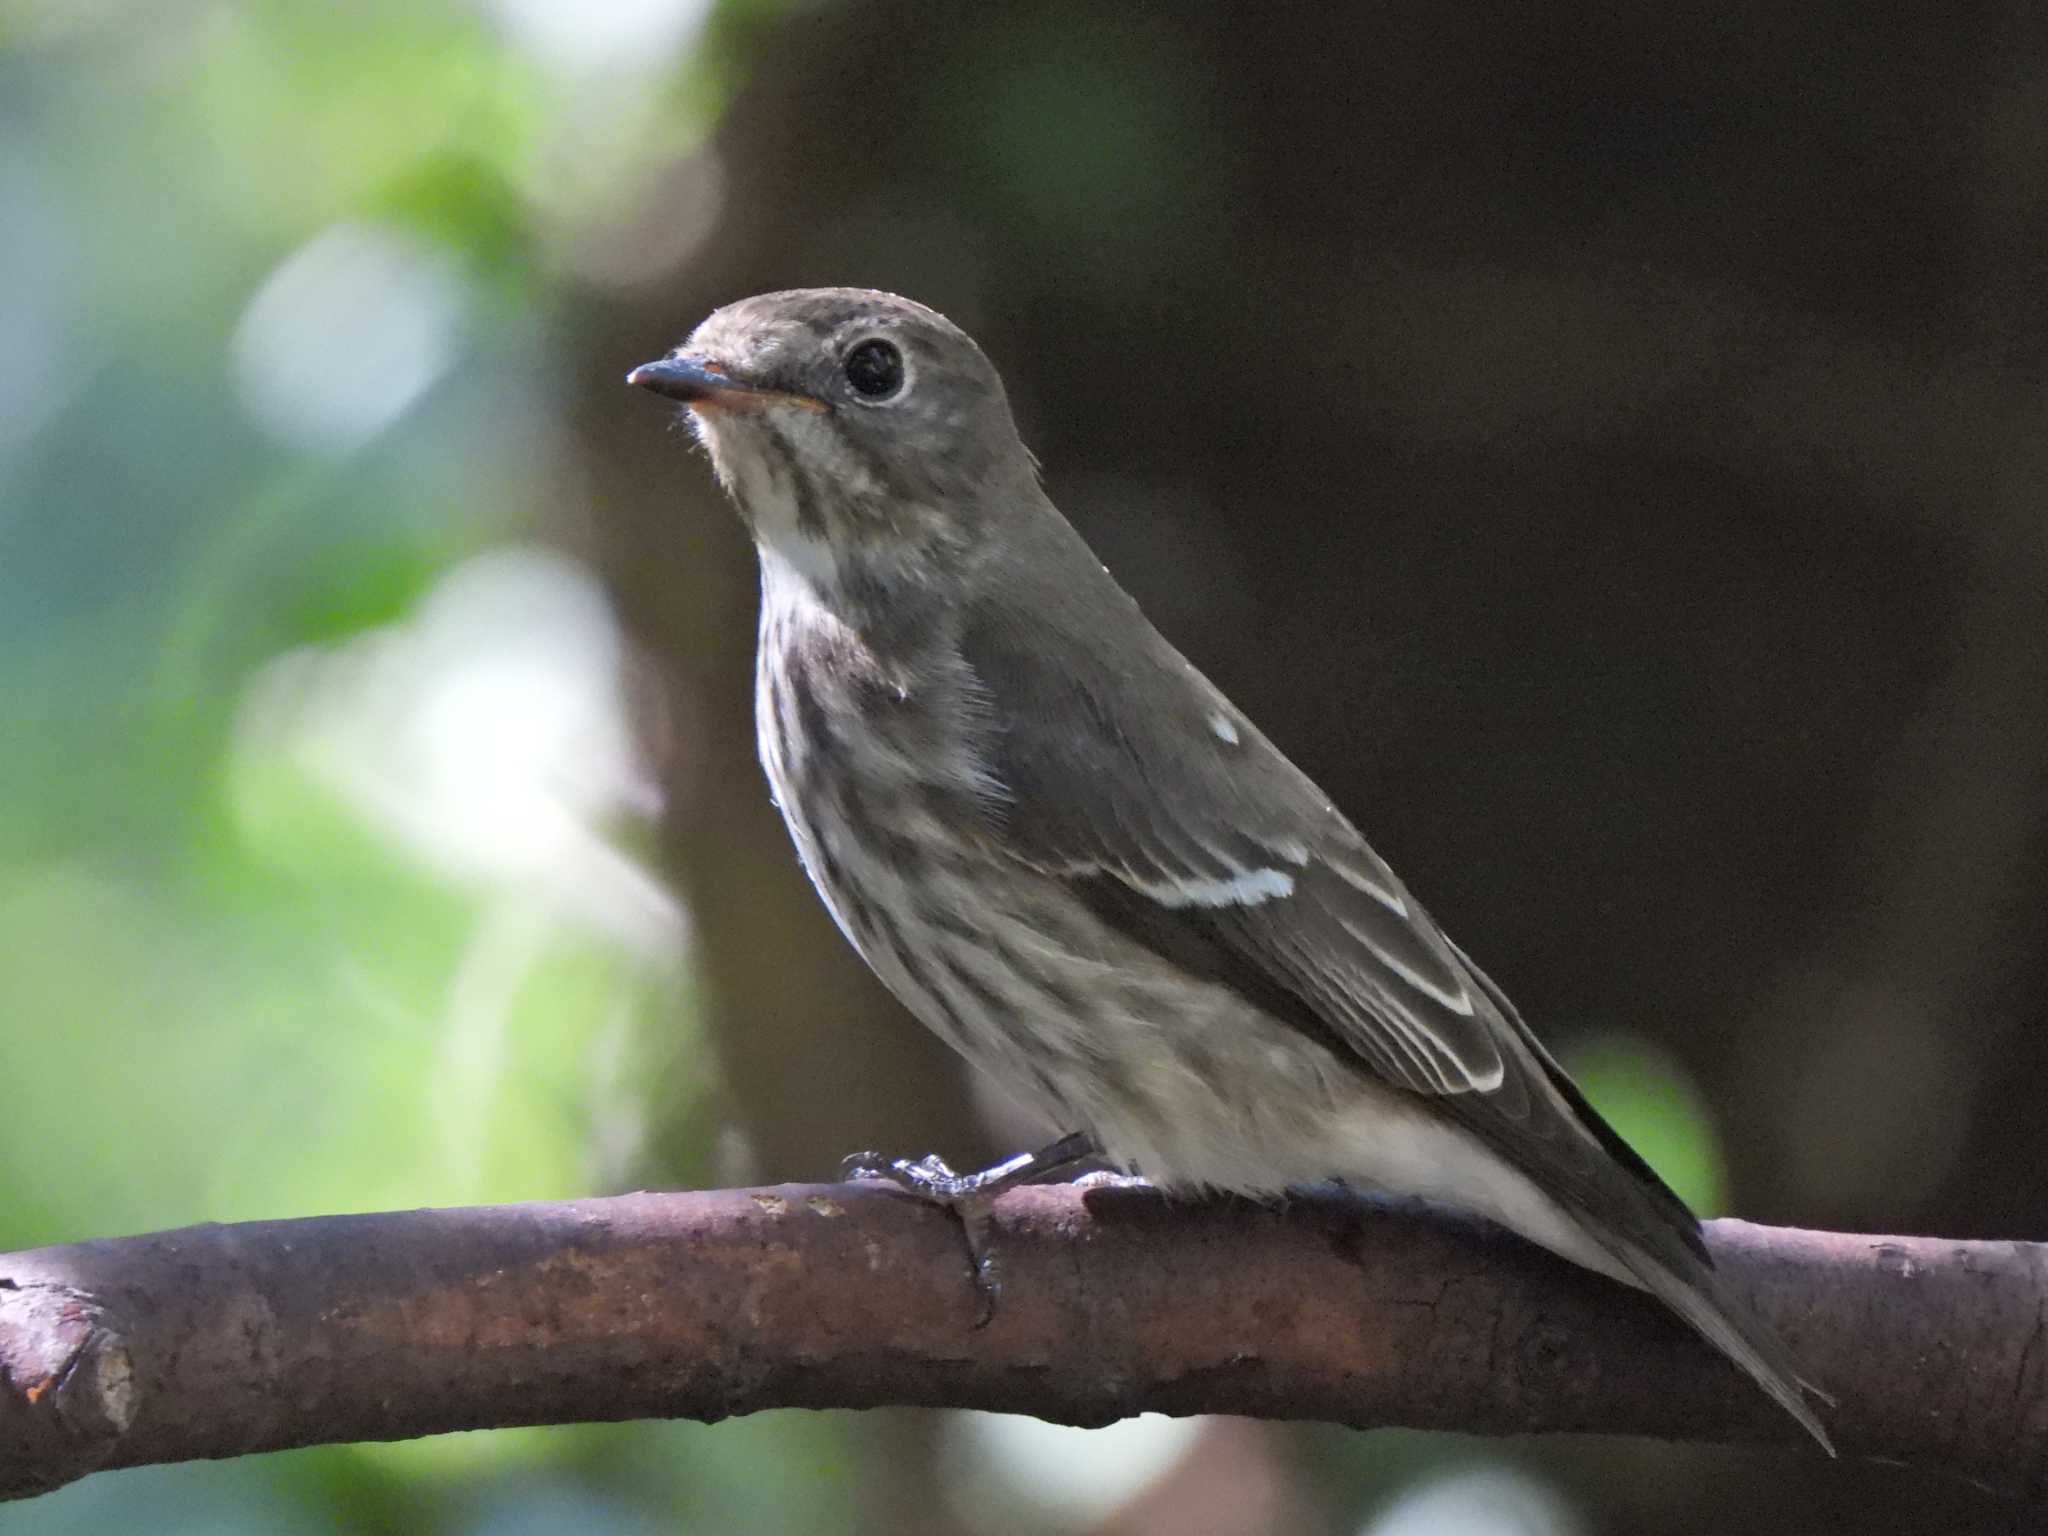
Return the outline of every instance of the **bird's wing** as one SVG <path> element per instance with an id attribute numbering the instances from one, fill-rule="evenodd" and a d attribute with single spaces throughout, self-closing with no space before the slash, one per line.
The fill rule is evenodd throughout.
<path id="1" fill-rule="evenodd" d="M 1001 794 L 991 797 L 990 857 L 1018 860 L 1067 884 L 1106 924 L 1192 974 L 1226 984 L 1329 1048 L 1337 1060 L 1425 1098 L 1576 1216 L 1586 1233 L 1735 1362 L 1831 1451 L 1826 1431 L 1804 1396 L 1799 1368 L 1781 1341 L 1718 1276 L 1694 1215 L 1591 1107 L 1495 986 L 1470 964 L 1326 798 L 1155 631 L 1082 549 L 1068 565 L 1068 579 L 1029 590 L 1030 603 L 974 611 L 960 634 L 960 654 L 987 696 L 980 714 L 986 765 Z"/>
<path id="2" fill-rule="evenodd" d="M 1085 655 L 1053 625 L 1029 626 L 995 616 L 967 626 L 961 652 L 997 707 L 988 711 L 988 766 L 1004 790 L 996 848 L 1063 881 L 1107 924 L 1194 975 L 1227 985 L 1382 1081 L 1430 1098 L 1544 1189 L 1655 1254 L 1673 1239 L 1705 1259 L 1694 1216 L 1589 1105 L 1496 987 L 1471 965 L 1327 797 L 1140 618 L 1145 645 L 1134 655 Z"/>

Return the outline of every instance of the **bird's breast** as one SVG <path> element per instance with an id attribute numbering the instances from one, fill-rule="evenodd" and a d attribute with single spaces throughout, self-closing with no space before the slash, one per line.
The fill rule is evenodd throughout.
<path id="1" fill-rule="evenodd" d="M 756 685 L 756 718 L 760 757 L 802 863 L 843 933 L 900 997 L 942 1033 L 927 1004 L 935 987 L 921 965 L 935 927 L 970 931 L 989 787 L 966 702 L 942 665 L 928 658 L 886 657 L 831 609 L 800 592 L 776 592 L 772 585 L 764 593 Z"/>

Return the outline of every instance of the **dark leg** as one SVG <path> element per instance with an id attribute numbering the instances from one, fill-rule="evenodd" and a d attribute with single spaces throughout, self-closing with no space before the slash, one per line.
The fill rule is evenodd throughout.
<path id="1" fill-rule="evenodd" d="M 1039 1151 L 1023 1153 L 975 1173 L 958 1174 L 935 1154 L 917 1160 L 887 1158 L 875 1152 L 856 1153 L 841 1161 L 842 1180 L 881 1180 L 948 1210 L 960 1223 L 982 1308 L 976 1326 L 984 1326 L 993 1318 L 1000 1284 L 989 1230 L 993 1203 L 1002 1193 L 1022 1185 L 1049 1181 L 1076 1165 L 1100 1154 L 1100 1148 L 1087 1133 L 1071 1133 Z"/>

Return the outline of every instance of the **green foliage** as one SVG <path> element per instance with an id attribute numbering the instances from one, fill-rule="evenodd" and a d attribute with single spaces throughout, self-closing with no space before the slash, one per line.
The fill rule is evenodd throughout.
<path id="1" fill-rule="evenodd" d="M 1701 1216 L 1712 1216 L 1727 1209 L 1724 1165 L 1709 1108 L 1675 1059 L 1638 1037 L 1616 1034 L 1579 1042 L 1563 1054 L 1564 1064 L 1595 1107 L 1667 1183 Z"/>
<path id="2" fill-rule="evenodd" d="M 466 560 L 525 531 L 545 480 L 549 317 L 563 286 L 544 237 L 565 185 L 594 214 L 709 129 L 729 87 L 708 61 L 652 58 L 651 84 L 604 121 L 603 151 L 563 178 L 563 141 L 594 106 L 584 83 L 480 5 L 237 0 L 198 8 L 15 4 L 0 23 L 1 399 L 29 401 L 0 426 L 0 1033 L 11 1092 L 0 1125 L 0 1249 L 214 1220 L 580 1195 L 660 1179 L 640 1146 L 645 1094 L 685 1103 L 702 1089 L 685 979 L 591 916 L 564 909 L 528 869 L 450 856 L 336 767 L 325 736 L 373 744 L 384 722 L 353 715 L 350 692 Z M 477 1530 L 539 1508 L 593 1532 L 669 1530 L 683 1471 L 703 1478 L 705 1513 L 779 1509 L 812 1529 L 838 1481 L 823 1472 L 764 1504 L 708 1474 L 730 1451 L 658 1426 L 605 1433 L 507 1433 L 107 1475 L 5 1515 L 6 1530 Z M 265 284 L 334 229 L 365 230 L 438 283 L 424 390 L 345 440 L 282 431 L 261 412 L 351 362 L 346 353 L 275 356 L 244 335 Z M 754 1435 L 754 1458 L 788 1439 Z"/>

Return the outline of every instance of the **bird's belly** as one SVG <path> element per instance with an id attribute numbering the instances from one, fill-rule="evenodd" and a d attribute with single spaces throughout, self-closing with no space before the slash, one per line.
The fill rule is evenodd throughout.
<path id="1" fill-rule="evenodd" d="M 1329 1132 L 1334 1119 L 1370 1117 L 1377 1100 L 1399 1098 L 1225 987 L 1184 974 L 1103 927 L 1054 884 L 1020 870 L 926 860 L 913 876 L 891 861 L 868 859 L 845 829 L 814 813 L 791 826 L 815 881 L 843 930 L 882 980 L 926 1026 L 1063 1131 L 1088 1129 L 1113 1158 L 1170 1188 L 1266 1195 L 1342 1173 L 1361 1176 L 1354 1150 Z"/>
<path id="2" fill-rule="evenodd" d="M 1170 1189 L 1226 1191 L 1260 1197 L 1338 1177 L 1356 1189 L 1422 1197 L 1488 1217 L 1570 1260 L 1634 1287 L 1643 1283 L 1570 1212 L 1430 1101 L 1350 1068 L 1318 1072 L 1311 1064 L 1321 1048 L 1260 1035 L 1288 1027 L 1253 1013 L 1236 1048 L 1159 1052 L 1137 1067 L 1132 1080 L 1138 1090 L 1095 1105 L 1091 1127 L 1110 1154 Z"/>
<path id="3" fill-rule="evenodd" d="M 1176 971 L 1053 896 L 1006 879 L 994 890 L 961 871 L 886 897 L 872 891 L 845 908 L 924 910 L 928 918 L 864 941 L 838 901 L 827 896 L 875 970 L 920 1019 L 1014 1094 L 1036 1105 L 1060 1131 L 1089 1130 L 1112 1159 L 1177 1192 L 1223 1191 L 1263 1198 L 1337 1177 L 1356 1187 L 1433 1199 L 1492 1218 L 1553 1251 L 1632 1285 L 1640 1283 L 1557 1202 L 1425 1098 L 1386 1084 L 1223 987 Z"/>
<path id="4" fill-rule="evenodd" d="M 1629 1279 L 1567 1212 L 1425 1099 L 1382 1082 L 1225 986 L 1190 975 L 1097 920 L 1057 881 L 987 857 L 918 795 L 862 792 L 860 782 L 821 762 L 797 760 L 765 729 L 762 756 L 800 858 L 841 930 L 886 985 L 929 1028 L 1062 1131 L 1089 1130 L 1113 1159 L 1170 1189 L 1267 1196 L 1328 1179 L 1436 1199 L 1490 1216 L 1581 1264 Z"/>

